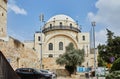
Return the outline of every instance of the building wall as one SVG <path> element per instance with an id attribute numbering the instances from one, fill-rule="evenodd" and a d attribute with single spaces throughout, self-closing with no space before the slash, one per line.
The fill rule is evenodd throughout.
<path id="1" fill-rule="evenodd" d="M 59 57 L 59 55 L 64 53 L 65 51 L 65 47 L 71 42 L 73 43 L 75 48 L 80 49 L 84 49 L 86 54 L 89 53 L 90 53 L 89 46 L 90 43 L 89 38 L 89 33 L 77 33 L 73 31 L 65 30 L 55 30 L 53 31 L 52 31 L 42 34 L 42 43 L 43 43 L 42 46 L 43 57 L 49 57 L 49 54 L 53 54 L 54 57 Z M 39 44 L 41 43 L 41 39 L 40 41 L 38 41 L 38 37 L 41 37 L 41 33 L 36 33 L 35 36 L 35 49 L 39 51 L 37 52 L 40 53 L 41 48 Z M 59 50 L 59 42 L 63 42 L 63 50 Z M 52 43 L 53 45 L 53 50 L 49 50 L 49 43 Z M 83 36 L 85 36 L 85 40 L 83 40 Z"/>
<path id="2" fill-rule="evenodd" d="M 7 28 L 7 0 L 0 0 L 0 38 L 5 38 L 7 35 L 6 30 L 7 30 L 6 26 Z"/>
<path id="3" fill-rule="evenodd" d="M 77 23 L 73 20 L 74 21 L 70 20 L 66 20 L 66 17 L 64 21 L 62 17 L 62 20 L 61 20 L 60 21 L 58 17 L 57 20 L 53 20 L 54 18 L 54 17 L 52 18 L 48 21 L 47 22 L 43 27 L 43 29 L 48 28 L 50 28 L 50 24 L 53 24 L 51 25 L 57 27 L 60 29 L 55 29 L 51 30 L 41 33 L 40 32 L 36 32 L 34 36 L 34 45 L 35 49 L 38 54 L 38 58 L 42 57 L 41 56 L 41 52 L 42 53 L 43 63 L 45 69 L 55 69 L 53 68 L 58 69 L 62 67 L 56 64 L 56 58 L 58 58 L 61 54 L 65 53 L 65 47 L 71 42 L 73 43 L 75 48 L 78 49 L 84 49 L 85 53 L 85 62 L 84 61 L 83 66 L 86 66 L 87 68 L 87 64 L 85 63 L 91 62 L 93 62 L 94 58 L 93 60 L 94 55 L 92 54 L 90 54 L 90 38 L 89 33 L 82 33 L 79 31 L 75 31 L 75 30 L 70 28 L 68 29 L 63 29 L 69 27 L 70 27 L 70 23 L 72 23 L 72 27 L 78 29 L 79 29 Z M 59 42 L 63 42 L 63 50 L 59 50 Z M 49 44 L 52 43 L 53 45 L 53 50 L 49 50 Z M 64 28 L 59 28 L 60 26 L 60 22 L 62 22 L 62 26 L 64 26 Z M 90 65 L 94 63 L 90 63 L 89 66 L 92 66 Z M 52 57 L 49 56 L 52 55 Z M 60 18 L 61 19 L 61 16 Z"/>
<path id="4" fill-rule="evenodd" d="M 22 67 L 28 67 L 39 68 L 39 59 L 41 51 L 41 47 L 40 46 L 42 40 L 42 50 L 43 58 L 43 63 L 46 69 L 48 68 L 51 69 L 56 68 L 60 68 L 62 67 L 58 65 L 57 66 L 55 62 L 56 58 L 48 58 L 49 54 L 53 54 L 53 57 L 59 57 L 59 55 L 64 53 L 65 52 L 65 48 L 71 41 L 74 44 L 75 48 L 81 49 L 85 49 L 85 52 L 89 53 L 89 33 L 78 33 L 73 31 L 67 30 L 58 30 L 54 31 L 50 31 L 43 34 L 44 33 L 35 33 L 35 37 L 33 42 L 31 41 L 25 42 L 24 44 L 13 38 L 9 38 L 9 40 L 7 41 L 1 41 L 0 39 L 0 49 L 6 57 L 14 69 Z M 3 38 L 7 36 L 6 29 L 7 31 L 7 0 L 0 0 L 0 38 Z M 74 28 L 78 28 L 78 27 L 77 23 L 70 21 L 68 21 L 67 19 L 62 21 L 59 20 L 46 23 L 45 27 L 49 27 L 51 23 L 54 26 L 59 26 L 60 24 L 61 21 L 63 26 L 70 26 L 71 23 Z M 53 50 L 51 51 L 48 50 L 48 45 L 49 43 L 53 43 Z M 64 46 L 63 45 L 63 50 L 59 50 L 59 42 L 63 42 Z M 83 37 L 84 35 L 86 40 L 83 41 L 82 39 L 82 35 Z M 38 38 L 40 35 L 41 40 L 39 42 Z M 86 60 L 85 64 L 86 64 L 87 60 Z M 41 36 L 42 34 L 42 38 Z M 34 51 L 33 49 L 34 47 Z"/>
<path id="5" fill-rule="evenodd" d="M 59 57 L 59 55 L 64 53 L 65 51 L 65 47 L 71 42 L 74 44 L 75 48 L 78 48 L 79 46 L 78 42 L 76 36 L 77 38 L 77 33 L 73 31 L 65 30 L 57 30 L 55 31 L 51 31 L 44 34 L 41 34 L 44 36 L 42 38 L 43 42 L 42 40 L 43 45 L 42 43 L 42 49 L 43 55 L 44 57 L 48 57 L 50 55 L 48 54 L 53 54 L 55 58 L 56 57 Z M 40 49 L 40 45 L 39 45 L 41 41 L 38 41 L 38 37 L 41 36 L 40 32 L 39 34 L 37 34 L 39 33 L 35 34 L 35 49 L 38 50 L 39 50 L 38 53 L 40 53 Z M 63 42 L 63 50 L 59 50 L 59 42 Z M 52 43 L 53 45 L 53 50 L 49 50 L 51 51 L 47 50 L 50 48 L 48 47 L 49 43 Z"/>
<path id="6" fill-rule="evenodd" d="M 39 65 L 39 59 L 36 52 L 33 50 L 25 46 L 24 44 L 17 40 L 11 37 L 10 36 L 9 41 L 0 41 L 0 49 L 8 60 L 13 68 L 14 69 L 24 67 L 28 67 L 37 68 L 41 67 Z"/>
<path id="7" fill-rule="evenodd" d="M 29 48 L 34 50 L 34 42 L 32 41 L 26 41 L 25 40 L 24 45 Z"/>
<path id="8" fill-rule="evenodd" d="M 36 52 L 32 50 L 32 49 L 25 46 L 24 44 L 17 40 L 11 37 L 9 37 L 11 38 L 7 37 L 7 0 L 0 0 L 0 51 L 2 51 L 2 52 L 5 56 L 6 58 L 9 62 L 13 68 L 14 69 L 22 67 L 30 67 L 37 68 L 41 67 L 39 65 L 39 60 Z M 27 43 L 30 45 L 28 45 L 29 47 L 34 46 L 30 43 Z"/>
<path id="9" fill-rule="evenodd" d="M 51 31 L 44 33 L 35 33 L 35 40 L 34 38 L 35 45 L 35 49 L 38 50 L 38 56 L 40 59 L 41 51 L 41 47 L 40 47 L 41 45 L 40 44 L 42 40 L 42 50 L 43 64 L 45 69 L 59 69 L 63 68 L 61 69 L 65 68 L 60 66 L 56 64 L 56 58 L 60 56 L 59 55 L 63 54 L 64 52 L 65 54 L 65 47 L 68 46 L 69 43 L 72 42 L 74 44 L 75 48 L 80 49 L 84 49 L 85 51 L 85 61 L 82 65 L 86 67 L 87 67 L 87 66 L 86 62 L 87 64 L 89 61 L 90 65 L 89 63 L 89 67 L 92 64 L 93 67 L 93 63 L 91 63 L 90 62 L 93 62 L 94 60 L 92 53 L 90 56 L 90 51 L 89 47 L 90 49 L 89 45 L 90 47 L 89 43 L 90 45 L 89 33 L 78 33 L 73 31 L 67 30 L 53 30 L 55 31 Z M 59 42 L 63 42 L 64 46 L 63 44 L 63 50 L 59 50 Z M 48 48 L 49 43 L 52 43 L 53 45 L 53 50 L 49 50 L 49 46 Z M 43 39 L 38 41 L 38 37 L 40 37 Z M 54 55 L 53 56 L 53 58 L 49 57 L 50 54 Z M 85 36 L 85 40 L 83 40 L 83 36 Z M 42 38 L 41 36 L 42 34 Z"/>
<path id="10" fill-rule="evenodd" d="M 84 49 L 85 53 L 86 54 L 90 53 L 90 37 L 89 33 L 78 33 L 78 37 L 79 49 Z"/>

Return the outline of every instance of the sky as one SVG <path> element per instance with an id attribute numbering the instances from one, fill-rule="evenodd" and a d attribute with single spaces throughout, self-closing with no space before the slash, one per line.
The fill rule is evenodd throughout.
<path id="1" fill-rule="evenodd" d="M 28 40 L 34 40 L 34 34 L 35 32 L 40 30 L 41 23 L 39 19 L 40 14 L 44 14 L 44 20 L 47 21 L 53 16 L 60 14 L 64 14 L 73 18 L 76 22 L 77 20 L 82 29 L 81 31 L 84 32 L 90 32 L 92 27 L 91 24 L 91 22 L 96 21 L 95 32 L 96 47 L 99 44 L 105 44 L 106 40 L 106 28 L 107 28 L 113 32 L 115 36 L 120 36 L 120 31 L 119 33 L 120 27 L 120 0 L 28 0 L 8 0 L 8 4 L 7 25 L 8 36 L 11 36 L 23 42 L 23 41 Z"/>

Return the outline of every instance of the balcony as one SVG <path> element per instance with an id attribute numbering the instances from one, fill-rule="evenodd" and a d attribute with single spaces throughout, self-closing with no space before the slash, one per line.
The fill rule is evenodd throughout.
<path id="1" fill-rule="evenodd" d="M 45 33 L 49 31 L 58 30 L 70 30 L 76 32 L 81 32 L 80 29 L 76 28 L 72 26 L 73 27 L 69 26 L 51 26 L 53 27 L 43 28 L 42 32 Z"/>

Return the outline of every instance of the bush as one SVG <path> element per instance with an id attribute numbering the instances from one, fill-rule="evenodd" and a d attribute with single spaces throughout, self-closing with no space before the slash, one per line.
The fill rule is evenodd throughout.
<path id="1" fill-rule="evenodd" d="M 114 71 L 112 72 L 106 76 L 106 79 L 120 79 L 120 71 Z"/>
<path id="2" fill-rule="evenodd" d="M 120 58 L 118 58 L 113 64 L 110 71 L 111 73 L 106 76 L 106 79 L 120 79 Z"/>
<path id="3" fill-rule="evenodd" d="M 112 72 L 113 71 L 120 70 L 120 58 L 118 58 L 113 64 L 110 71 Z"/>

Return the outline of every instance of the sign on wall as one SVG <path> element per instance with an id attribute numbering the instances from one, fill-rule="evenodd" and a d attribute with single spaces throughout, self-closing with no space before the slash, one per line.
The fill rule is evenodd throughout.
<path id="1" fill-rule="evenodd" d="M 91 71 L 91 68 L 89 66 L 88 68 L 82 67 L 77 67 L 77 72 L 87 72 Z"/>

